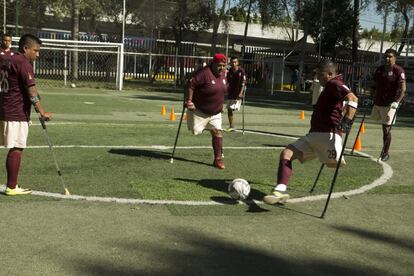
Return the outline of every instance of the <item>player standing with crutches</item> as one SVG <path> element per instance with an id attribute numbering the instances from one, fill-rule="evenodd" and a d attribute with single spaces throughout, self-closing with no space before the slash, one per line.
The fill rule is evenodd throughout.
<path id="1" fill-rule="evenodd" d="M 3 135 L 0 135 L 0 144 L 9 149 L 6 161 L 7 179 L 6 195 L 19 195 L 30 194 L 32 190 L 21 188 L 17 183 L 18 175 L 23 151 L 26 146 L 29 129 L 30 114 L 32 104 L 45 120 L 51 120 L 51 113 L 45 111 L 41 105 L 39 95 L 36 89 L 33 68 L 31 63 L 39 56 L 40 47 L 42 43 L 40 39 L 30 34 L 26 34 L 21 37 L 19 41 L 19 52 L 14 54 L 9 60 L 1 59 L 1 77 L 0 110 L 0 130 Z"/>
<path id="2" fill-rule="evenodd" d="M 297 159 L 302 163 L 311 159 L 318 158 L 320 162 L 331 168 L 339 168 L 339 165 L 345 165 L 345 160 L 342 158 L 343 154 L 343 133 L 348 133 L 351 127 L 356 110 L 358 106 L 358 99 L 354 94 L 343 82 L 342 75 L 337 75 L 337 71 L 336 64 L 328 60 L 323 60 L 318 66 L 318 78 L 324 89 L 321 93 L 313 112 L 311 120 L 311 127 L 309 133 L 305 136 L 290 144 L 281 152 L 278 169 L 277 182 L 270 195 L 264 196 L 263 201 L 268 204 L 285 203 L 289 198 L 287 191 L 288 182 L 292 174 L 292 161 Z M 345 110 L 344 117 L 342 115 Z"/>
<path id="3" fill-rule="evenodd" d="M 246 79 L 246 75 L 244 69 L 240 66 L 239 61 L 237 57 L 231 57 L 230 61 L 231 65 L 230 69 L 227 73 L 228 91 L 227 111 L 229 123 L 229 127 L 227 131 L 235 131 L 234 119 L 233 115 L 234 111 L 238 111 L 243 103 L 242 110 L 242 114 L 243 132 L 244 130 L 244 102 Z"/>
<path id="4" fill-rule="evenodd" d="M 405 95 L 406 89 L 406 82 L 404 69 L 396 64 L 396 60 L 397 52 L 393 49 L 387 49 L 384 55 L 386 63 L 377 68 L 374 74 L 375 87 L 374 100 L 374 106 L 371 114 L 371 118 L 378 121 L 381 121 L 382 125 L 383 139 L 383 145 L 379 159 L 382 161 L 386 161 L 390 158 L 389 151 L 391 143 L 391 129 L 396 120 L 397 111 L 400 104 Z"/>

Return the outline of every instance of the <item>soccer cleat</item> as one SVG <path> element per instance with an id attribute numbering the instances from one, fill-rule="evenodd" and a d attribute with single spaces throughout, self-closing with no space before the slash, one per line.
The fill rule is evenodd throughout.
<path id="1" fill-rule="evenodd" d="M 225 169 L 225 166 L 222 160 L 223 159 L 215 159 L 213 164 L 216 168 L 221 169 Z"/>
<path id="2" fill-rule="evenodd" d="M 289 198 L 290 197 L 288 193 L 275 190 L 273 190 L 271 195 L 268 195 L 264 196 L 263 201 L 267 204 L 274 205 L 279 203 L 282 204 L 286 202 Z"/>
<path id="3" fill-rule="evenodd" d="M 385 161 L 389 160 L 390 157 L 388 153 L 384 153 L 381 157 L 381 161 L 387 162 Z"/>
<path id="4" fill-rule="evenodd" d="M 21 195 L 25 195 L 30 194 L 33 192 L 29 189 L 27 189 L 21 188 L 16 185 L 17 186 L 13 189 L 12 189 L 8 187 L 6 188 L 5 193 L 6 195 L 10 196 Z"/>
<path id="5" fill-rule="evenodd" d="M 224 131 L 228 132 L 234 132 L 237 130 L 233 127 L 230 127 Z"/>

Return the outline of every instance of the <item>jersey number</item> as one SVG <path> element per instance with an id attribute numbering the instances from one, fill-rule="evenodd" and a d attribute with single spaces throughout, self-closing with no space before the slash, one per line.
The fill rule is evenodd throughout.
<path id="1" fill-rule="evenodd" d="M 334 149 L 332 150 L 328 150 L 328 158 L 331 159 L 335 159 L 336 161 L 337 153 L 335 149 Z"/>

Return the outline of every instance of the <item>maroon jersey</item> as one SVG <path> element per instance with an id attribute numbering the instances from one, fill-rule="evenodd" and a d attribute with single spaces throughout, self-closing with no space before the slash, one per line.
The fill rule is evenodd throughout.
<path id="1" fill-rule="evenodd" d="M 231 67 L 227 74 L 228 88 L 228 99 L 237 99 L 240 92 L 242 86 L 246 81 L 246 77 L 245 72 L 243 68 L 239 67 L 238 71 L 233 69 Z"/>
<path id="2" fill-rule="evenodd" d="M 374 74 L 374 80 L 376 83 L 376 88 L 375 105 L 382 106 L 389 106 L 393 102 L 397 101 L 400 96 L 401 96 L 401 92 L 399 88 L 400 83 L 405 80 L 405 73 L 403 68 L 395 64 L 391 68 L 388 72 L 384 65 L 378 67 Z"/>
<path id="3" fill-rule="evenodd" d="M 192 100 L 197 109 L 208 115 L 215 115 L 221 112 L 223 108 L 224 99 L 227 88 L 227 83 L 226 78 L 224 73 L 222 73 L 217 77 L 213 74 L 210 66 L 208 66 L 195 73 L 191 81 L 191 87 L 194 91 Z"/>
<path id="4" fill-rule="evenodd" d="M 3 62 L 1 75 L 5 77 L 1 80 L 0 107 L 0 120 L 9 121 L 29 121 L 30 119 L 31 103 L 27 91 L 28 87 L 35 85 L 33 69 L 31 64 L 24 56 L 19 53 L 15 53 L 13 57 L 8 62 Z"/>
<path id="5" fill-rule="evenodd" d="M 344 108 L 343 103 L 344 99 L 347 94 L 351 93 L 351 90 L 343 83 L 342 76 L 338 75 L 327 82 L 324 88 L 319 97 L 314 109 L 311 119 L 311 127 L 310 132 L 337 132 L 337 128 L 339 124 L 342 117 L 342 113 Z"/>
<path id="6" fill-rule="evenodd" d="M 3 60 L 10 60 L 10 58 L 14 56 L 16 53 L 12 50 L 10 49 L 6 51 L 7 50 L 1 49 L 0 52 L 0 61 Z"/>

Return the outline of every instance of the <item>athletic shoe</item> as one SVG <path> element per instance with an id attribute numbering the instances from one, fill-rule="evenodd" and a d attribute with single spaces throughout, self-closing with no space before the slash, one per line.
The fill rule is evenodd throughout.
<path id="1" fill-rule="evenodd" d="M 16 185 L 17 186 L 13 189 L 12 189 L 8 187 L 6 188 L 5 193 L 6 195 L 10 196 L 21 195 L 25 195 L 30 194 L 33 192 L 29 189 L 27 189 L 21 188 Z"/>
<path id="2" fill-rule="evenodd" d="M 290 197 L 288 193 L 286 192 L 284 192 L 273 190 L 271 195 L 268 195 L 264 196 L 263 201 L 267 204 L 274 205 L 279 203 L 282 204 L 286 202 L 289 198 Z"/>
<path id="3" fill-rule="evenodd" d="M 388 153 L 384 153 L 381 157 L 381 161 L 387 162 L 385 161 L 389 160 L 390 157 Z"/>
<path id="4" fill-rule="evenodd" d="M 224 131 L 229 132 L 234 132 L 237 130 L 235 128 L 231 127 L 230 127 Z"/>
<path id="5" fill-rule="evenodd" d="M 225 166 L 222 160 L 223 159 L 215 159 L 213 164 L 216 168 L 221 169 L 225 169 Z"/>

